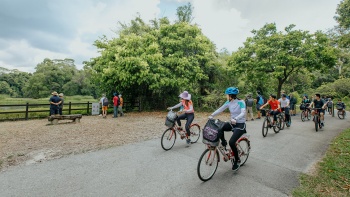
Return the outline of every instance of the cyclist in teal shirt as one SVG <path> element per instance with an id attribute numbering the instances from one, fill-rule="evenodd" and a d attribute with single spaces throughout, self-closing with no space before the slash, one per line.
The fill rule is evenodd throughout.
<path id="1" fill-rule="evenodd" d="M 227 100 L 222 106 L 209 116 L 209 120 L 210 119 L 219 114 L 228 108 L 230 112 L 230 116 L 231 122 L 226 122 L 223 126 L 220 131 L 220 137 L 222 145 L 226 148 L 227 142 L 224 136 L 224 131 L 234 131 L 229 141 L 229 145 L 234 153 L 235 158 L 235 162 L 233 163 L 232 170 L 237 171 L 240 166 L 240 161 L 237 148 L 235 144 L 238 139 L 246 132 L 246 117 L 245 119 L 246 106 L 244 101 L 236 97 L 239 92 L 238 88 L 234 87 L 230 87 L 226 89 L 225 93 L 227 96 Z"/>

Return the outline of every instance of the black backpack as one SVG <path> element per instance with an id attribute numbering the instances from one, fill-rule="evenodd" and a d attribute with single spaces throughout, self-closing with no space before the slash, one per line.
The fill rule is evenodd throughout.
<path id="1" fill-rule="evenodd" d="M 105 97 L 103 100 L 103 106 L 108 106 L 109 104 L 109 102 L 107 98 Z"/>

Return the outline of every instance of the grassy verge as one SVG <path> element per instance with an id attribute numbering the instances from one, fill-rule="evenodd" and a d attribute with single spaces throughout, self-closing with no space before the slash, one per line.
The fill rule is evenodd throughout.
<path id="1" fill-rule="evenodd" d="M 350 196 L 350 129 L 347 129 L 332 141 L 331 145 L 325 155 L 321 162 L 317 164 L 315 173 L 311 174 L 313 175 L 303 174 L 300 178 L 300 187 L 296 188 L 291 194 L 296 197 L 313 196 L 318 197 L 325 196 L 334 196 L 338 197 L 345 196 Z"/>

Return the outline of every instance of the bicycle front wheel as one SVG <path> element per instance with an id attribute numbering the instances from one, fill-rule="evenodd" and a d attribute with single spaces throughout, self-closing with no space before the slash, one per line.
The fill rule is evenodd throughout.
<path id="1" fill-rule="evenodd" d="M 310 111 L 306 111 L 306 115 L 308 121 L 309 120 L 311 119 L 311 112 Z"/>
<path id="2" fill-rule="evenodd" d="M 217 169 L 219 160 L 219 154 L 217 150 L 215 149 L 206 149 L 202 154 L 198 162 L 197 168 L 197 172 L 199 179 L 203 181 L 207 181 L 211 179 L 215 173 Z"/>
<path id="3" fill-rule="evenodd" d="M 318 116 L 317 115 L 315 116 L 314 117 L 315 129 L 317 133 L 319 124 L 318 121 Z"/>
<path id="4" fill-rule="evenodd" d="M 268 126 L 268 121 L 266 118 L 263 123 L 262 129 L 262 133 L 263 137 L 267 137 L 266 136 L 268 132 L 269 124 Z"/>
<path id="5" fill-rule="evenodd" d="M 199 125 L 195 124 L 193 124 L 192 126 L 191 124 L 190 131 L 190 138 L 192 143 L 196 143 L 198 140 L 200 136 L 200 129 Z"/>
<path id="6" fill-rule="evenodd" d="M 242 139 L 237 145 L 238 152 L 241 162 L 240 166 L 244 165 L 248 158 L 250 150 L 250 146 L 248 140 L 246 139 Z"/>
<path id="7" fill-rule="evenodd" d="M 337 114 L 339 118 L 340 119 L 344 119 L 344 113 L 346 112 L 342 112 L 338 110 Z"/>
<path id="8" fill-rule="evenodd" d="M 169 129 L 165 130 L 161 138 L 161 145 L 163 149 L 167 151 L 168 150 L 169 150 L 174 146 L 176 138 L 176 132 L 171 128 L 167 128 Z"/>

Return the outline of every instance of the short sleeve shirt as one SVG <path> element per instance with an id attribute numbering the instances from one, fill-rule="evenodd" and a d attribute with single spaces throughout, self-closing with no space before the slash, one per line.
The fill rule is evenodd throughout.
<path id="1" fill-rule="evenodd" d="M 278 101 L 280 102 L 281 107 L 287 107 L 287 106 L 289 102 L 290 101 L 286 98 L 284 101 L 281 97 Z M 289 107 L 289 106 L 288 105 L 288 107 Z"/>
<path id="2" fill-rule="evenodd" d="M 312 102 L 314 102 L 314 107 L 317 108 L 322 108 L 324 104 L 323 100 L 317 101 L 316 99 Z"/>
<path id="3" fill-rule="evenodd" d="M 269 100 L 268 102 L 269 106 L 270 104 L 271 110 L 276 110 L 278 108 L 279 102 L 278 100 L 273 100 L 275 101 Z"/>

